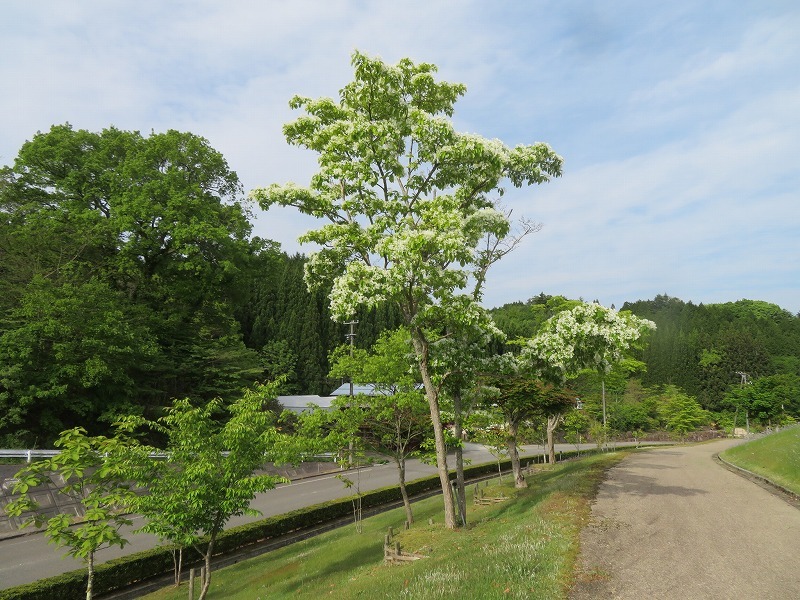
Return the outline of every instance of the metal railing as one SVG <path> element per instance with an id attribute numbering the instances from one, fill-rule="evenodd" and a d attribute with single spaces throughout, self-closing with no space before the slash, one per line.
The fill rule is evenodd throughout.
<path id="1" fill-rule="evenodd" d="M 29 463 L 35 458 L 53 457 L 60 453 L 60 450 L 37 449 L 0 449 L 0 458 L 24 458 Z M 320 458 L 326 459 L 335 458 L 335 453 L 326 453 L 316 454 L 310 457 L 311 459 Z M 166 453 L 151 453 L 150 458 L 164 459 L 168 457 Z M 222 455 L 226 456 L 231 453 L 223 450 Z"/>
<path id="2" fill-rule="evenodd" d="M 0 449 L 0 458 L 25 458 L 27 462 L 31 462 L 33 458 L 53 457 L 59 454 L 60 450 L 32 449 Z"/>
<path id="3" fill-rule="evenodd" d="M 0 449 L 0 458 L 24 458 L 29 464 L 33 458 L 44 458 L 53 457 L 59 454 L 62 450 L 32 449 Z M 152 458 L 160 458 L 162 459 L 168 456 L 164 453 L 152 453 L 148 456 Z"/>

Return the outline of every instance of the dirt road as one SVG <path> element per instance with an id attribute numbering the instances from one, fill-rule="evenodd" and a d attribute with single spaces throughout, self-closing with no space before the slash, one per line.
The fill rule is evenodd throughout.
<path id="1" fill-rule="evenodd" d="M 657 449 L 630 456 L 609 472 L 608 479 L 601 485 L 589 525 L 582 532 L 579 579 L 570 599 L 577 600 L 603 598 L 648 599 L 800 599 L 800 510 L 755 484 L 725 469 L 713 460 L 713 456 L 736 442 L 726 440 L 702 445 Z"/>

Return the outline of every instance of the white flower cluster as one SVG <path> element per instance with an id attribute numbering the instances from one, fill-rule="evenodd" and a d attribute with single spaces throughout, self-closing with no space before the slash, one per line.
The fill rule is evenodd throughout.
<path id="1" fill-rule="evenodd" d="M 547 321 L 539 334 L 527 342 L 526 354 L 529 359 L 546 369 L 552 370 L 563 375 L 574 373 L 583 368 L 595 368 L 607 372 L 613 363 L 619 361 L 630 347 L 648 329 L 655 329 L 655 324 L 651 321 L 628 314 L 623 314 L 595 303 L 584 303 L 570 310 L 562 312 Z"/>
<path id="2" fill-rule="evenodd" d="M 341 323 L 353 316 L 359 306 L 373 307 L 385 299 L 387 290 L 391 291 L 387 283 L 387 271 L 379 267 L 370 266 L 360 262 L 353 262 L 348 264 L 343 274 L 335 279 L 330 296 L 330 306 L 333 318 Z"/>
<path id="3" fill-rule="evenodd" d="M 499 238 L 505 237 L 509 232 L 511 225 L 507 216 L 493 207 L 485 207 L 474 212 L 464 221 L 464 231 L 470 236 L 470 240 L 473 246 L 481 239 L 485 238 L 486 234 L 491 234 Z"/>

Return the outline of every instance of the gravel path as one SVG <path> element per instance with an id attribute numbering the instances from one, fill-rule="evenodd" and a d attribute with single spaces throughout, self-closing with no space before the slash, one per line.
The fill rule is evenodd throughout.
<path id="1" fill-rule="evenodd" d="M 610 470 L 592 509 L 591 521 L 581 534 L 580 574 L 570 598 L 576 600 L 603 598 L 650 599 L 800 599 L 800 510 L 781 498 L 721 466 L 712 456 L 738 442 L 724 440 L 701 445 L 658 449 L 632 455 Z"/>

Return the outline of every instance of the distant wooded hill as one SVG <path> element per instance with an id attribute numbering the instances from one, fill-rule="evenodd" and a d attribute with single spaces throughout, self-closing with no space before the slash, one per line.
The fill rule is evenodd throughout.
<path id="1" fill-rule="evenodd" d="M 641 377 L 645 386 L 676 385 L 699 400 L 704 407 L 712 411 L 720 410 L 724 394 L 733 385 L 740 383 L 744 372 L 749 381 L 768 376 L 783 375 L 796 378 L 800 375 L 800 318 L 774 304 L 756 300 L 746 300 L 717 304 L 696 304 L 661 294 L 653 299 L 626 303 L 620 308 L 656 322 L 657 330 L 649 336 L 649 342 L 639 357 L 648 367 Z M 510 303 L 491 311 L 499 327 L 511 338 L 532 336 L 545 319 L 558 311 L 565 299 L 542 294 L 527 301 Z"/>
<path id="2" fill-rule="evenodd" d="M 648 367 L 641 377 L 644 386 L 675 385 L 696 398 L 709 410 L 720 410 L 723 396 L 732 385 L 740 382 L 740 373 L 746 373 L 750 380 L 780 374 L 800 376 L 800 318 L 773 304 L 756 300 L 747 300 L 718 304 L 696 304 L 660 294 L 653 299 L 626 303 L 620 308 L 656 322 L 657 326 L 639 357 Z M 256 282 L 251 300 L 239 313 L 246 344 L 260 352 L 266 369 L 272 374 L 290 373 L 285 393 L 325 394 L 333 383 L 326 378 L 328 371 L 327 355 L 333 348 L 345 342 L 346 327 L 331 321 L 326 292 L 308 293 L 303 278 L 304 255 L 275 256 L 264 276 Z M 528 300 L 506 304 L 491 311 L 496 322 L 510 339 L 533 336 L 546 319 L 573 302 L 562 297 L 541 294 Z M 356 317 L 356 346 L 369 348 L 381 331 L 399 326 L 401 317 L 390 306 L 380 310 L 364 311 Z"/>

